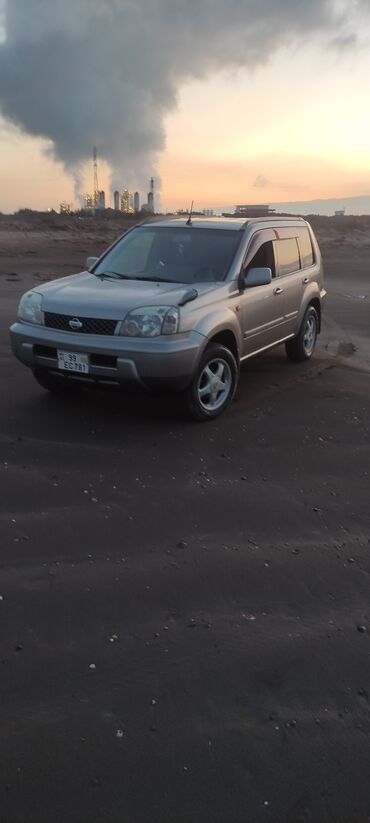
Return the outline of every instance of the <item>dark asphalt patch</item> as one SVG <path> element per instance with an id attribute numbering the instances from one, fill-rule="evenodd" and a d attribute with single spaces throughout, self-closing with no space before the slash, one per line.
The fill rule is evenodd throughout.
<path id="1" fill-rule="evenodd" d="M 0 818 L 6 823 L 175 823 L 238 823 L 366 820 L 370 812 L 368 783 L 370 716 L 369 504 L 370 408 L 367 375 L 345 367 L 322 351 L 307 368 L 288 364 L 280 350 L 244 366 L 237 401 L 225 417 L 206 426 L 191 425 L 180 418 L 176 399 L 83 394 L 73 402 L 48 397 L 11 357 L 3 334 L 0 365 L 3 390 L 0 412 L 0 587 L 2 703 Z"/>

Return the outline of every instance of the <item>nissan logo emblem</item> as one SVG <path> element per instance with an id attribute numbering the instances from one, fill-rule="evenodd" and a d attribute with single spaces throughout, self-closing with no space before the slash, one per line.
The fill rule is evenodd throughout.
<path id="1" fill-rule="evenodd" d="M 73 319 L 69 321 L 69 325 L 72 330 L 75 331 L 79 331 L 82 329 L 83 325 L 83 323 L 77 318 L 73 318 Z"/>

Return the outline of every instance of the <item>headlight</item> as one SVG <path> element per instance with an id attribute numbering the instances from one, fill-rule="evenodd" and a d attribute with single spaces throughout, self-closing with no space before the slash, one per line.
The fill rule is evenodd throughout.
<path id="1" fill-rule="evenodd" d="M 44 314 L 41 307 L 42 305 L 42 295 L 32 291 L 24 294 L 20 301 L 18 311 L 18 317 L 21 321 L 44 325 Z"/>
<path id="2" fill-rule="evenodd" d="M 133 310 L 127 314 L 121 325 L 120 334 L 124 336 L 135 337 L 156 337 L 162 335 L 169 335 L 177 333 L 179 325 L 179 311 L 178 307 L 158 306 L 152 307 L 143 307 Z"/>

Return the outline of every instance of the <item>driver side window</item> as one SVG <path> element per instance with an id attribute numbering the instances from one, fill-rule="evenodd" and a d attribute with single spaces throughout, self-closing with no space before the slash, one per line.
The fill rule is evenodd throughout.
<path id="1" fill-rule="evenodd" d="M 272 272 L 272 276 L 275 277 L 276 275 L 275 259 L 273 243 L 271 240 L 262 244 L 248 265 L 247 271 L 253 268 L 258 268 L 263 267 L 270 268 Z"/>

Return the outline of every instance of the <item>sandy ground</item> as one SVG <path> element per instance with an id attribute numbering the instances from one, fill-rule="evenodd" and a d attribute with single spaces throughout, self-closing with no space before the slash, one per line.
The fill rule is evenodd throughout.
<path id="1" fill-rule="evenodd" d="M 176 399 L 98 393 L 68 400 L 49 397 L 34 382 L 31 374 L 11 357 L 7 332 L 21 293 L 38 281 L 78 270 L 87 255 L 97 253 L 125 227 L 105 223 L 56 227 L 0 218 L 0 530 L 1 660 L 0 823 L 260 823 L 364 823 L 370 819 L 370 583 L 370 426 L 370 220 L 317 221 L 316 229 L 324 251 L 329 295 L 324 327 L 315 359 L 306 365 L 289 364 L 282 348 L 244 365 L 237 399 L 222 419 L 201 427 L 178 417 Z"/>

